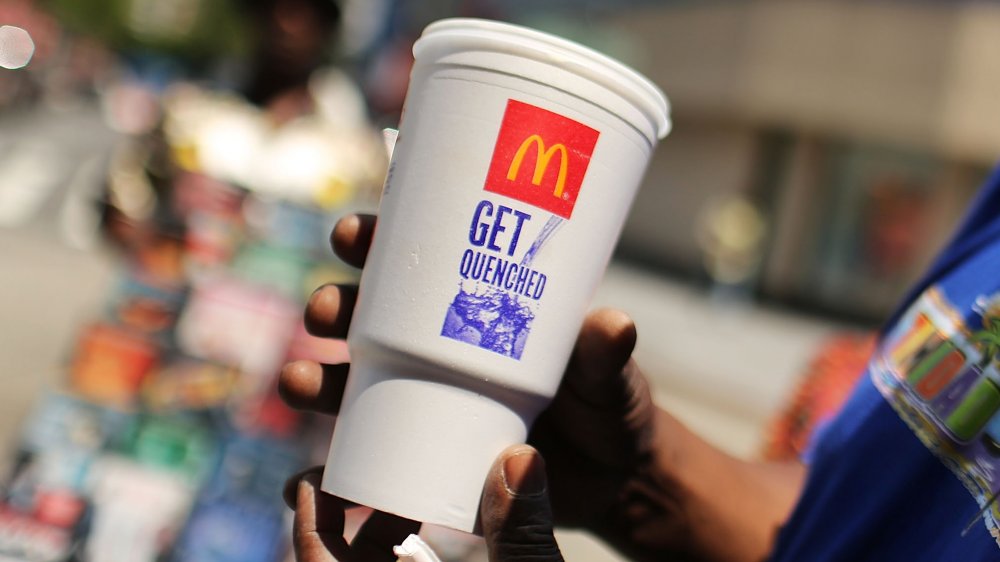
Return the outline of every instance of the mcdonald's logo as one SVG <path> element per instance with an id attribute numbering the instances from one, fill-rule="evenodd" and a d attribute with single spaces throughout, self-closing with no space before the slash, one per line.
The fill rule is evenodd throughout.
<path id="1" fill-rule="evenodd" d="M 599 135 L 597 130 L 562 115 L 528 104 L 514 100 L 508 100 L 484 188 L 488 191 L 504 195 L 546 210 L 565 218 L 570 218 Z"/>
<path id="2" fill-rule="evenodd" d="M 564 194 L 568 161 L 567 150 L 563 144 L 556 144 L 546 150 L 544 140 L 536 134 L 527 138 L 521 145 L 516 152 L 508 170 L 507 178 L 510 182 L 516 180 L 521 165 L 529 147 L 534 146 L 537 151 L 534 172 L 531 180 L 533 185 L 540 186 L 546 170 L 552 157 L 558 152 L 561 157 L 553 196 L 560 197 Z"/>

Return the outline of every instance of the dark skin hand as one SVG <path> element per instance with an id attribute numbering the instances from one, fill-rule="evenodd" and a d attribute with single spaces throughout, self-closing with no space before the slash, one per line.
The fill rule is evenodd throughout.
<path id="1" fill-rule="evenodd" d="M 805 472 L 800 464 L 755 463 L 732 458 L 702 440 L 652 402 L 648 384 L 631 357 L 636 339 L 635 325 L 623 312 L 600 309 L 585 319 L 562 383 L 549 408 L 536 420 L 527 445 L 512 446 L 500 455 L 486 479 L 480 515 L 491 562 L 563 561 L 552 532 L 554 525 L 586 529 L 635 560 L 760 561 L 768 556 L 776 533 L 789 514 L 801 490 Z M 345 502 L 318 491 L 320 466 L 291 477 L 285 491 L 286 502 L 296 510 L 294 537 L 296 555 L 301 562 L 396 560 L 390 549 L 419 528 L 418 523 L 376 511 L 349 545 L 343 538 Z M 278 386 L 285 401 L 294 408 L 336 414 L 343 391 L 349 366 L 297 361 L 284 366 Z M 357 288 L 328 285 L 316 290 L 306 308 L 306 326 L 315 336 L 345 337 L 354 306 Z M 339 222 L 331 237 L 334 249 L 345 262 L 362 268 L 374 230 L 374 216 L 349 216 Z"/>

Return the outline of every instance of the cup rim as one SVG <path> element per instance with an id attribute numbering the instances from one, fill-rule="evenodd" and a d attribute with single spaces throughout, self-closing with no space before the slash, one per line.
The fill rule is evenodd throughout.
<path id="1" fill-rule="evenodd" d="M 415 56 L 421 49 L 421 43 L 460 39 L 474 41 L 476 45 L 486 51 L 505 52 L 517 47 L 517 54 L 529 56 L 543 62 L 570 63 L 574 72 L 620 95 L 649 118 L 657 138 L 662 139 L 669 133 L 671 126 L 669 101 L 661 89 L 638 71 L 608 56 L 573 41 L 519 25 L 490 20 L 473 18 L 449 18 L 434 22 L 427 26 L 414 48 Z"/>

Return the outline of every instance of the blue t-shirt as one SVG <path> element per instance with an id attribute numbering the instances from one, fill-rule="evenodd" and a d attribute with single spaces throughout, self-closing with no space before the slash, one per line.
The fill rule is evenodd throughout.
<path id="1" fill-rule="evenodd" d="M 817 435 L 804 492 L 778 539 L 772 562 L 876 561 L 973 561 L 1000 560 L 997 538 L 1000 510 L 992 509 L 963 538 L 962 531 L 1000 483 L 1000 384 L 1000 336 L 1000 168 L 976 200 L 956 236 L 888 324 L 868 371 L 839 415 Z"/>

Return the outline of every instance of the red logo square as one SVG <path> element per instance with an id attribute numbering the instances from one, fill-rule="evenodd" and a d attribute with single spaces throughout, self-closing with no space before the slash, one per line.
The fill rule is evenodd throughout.
<path id="1" fill-rule="evenodd" d="M 525 103 L 511 99 L 507 104 L 484 187 L 488 191 L 504 195 L 546 210 L 567 219 L 571 216 L 582 182 L 599 135 L 599 131 L 559 114 Z"/>

